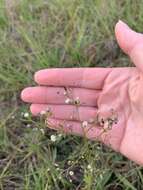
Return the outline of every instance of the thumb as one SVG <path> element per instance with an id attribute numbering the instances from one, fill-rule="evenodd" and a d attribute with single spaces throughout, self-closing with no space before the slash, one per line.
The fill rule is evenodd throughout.
<path id="1" fill-rule="evenodd" d="M 128 25 L 121 21 L 120 21 L 116 24 L 115 29 L 115 35 L 118 43 L 122 50 L 127 54 L 128 54 L 131 59 L 136 66 L 143 72 L 143 34 L 139 33 L 136 32 L 129 28 Z"/>

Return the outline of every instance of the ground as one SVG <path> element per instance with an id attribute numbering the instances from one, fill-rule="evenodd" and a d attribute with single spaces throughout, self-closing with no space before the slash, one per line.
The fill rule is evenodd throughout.
<path id="1" fill-rule="evenodd" d="M 23 0 L 11 0 L 0 0 L 0 190 L 94 190 L 135 190 L 143 189 L 143 169 L 139 166 L 117 153 L 106 147 L 98 142 L 92 142 L 83 138 L 61 134 L 46 128 L 41 118 L 35 118 L 30 115 L 28 106 L 20 100 L 20 92 L 24 87 L 34 85 L 32 78 L 35 71 L 44 68 L 67 67 L 107 67 L 132 66 L 132 64 L 125 54 L 120 50 L 115 40 L 114 31 L 115 23 L 120 19 L 128 23 L 131 27 L 139 32 L 142 32 L 143 20 L 143 0 L 114 0 L 110 1 L 102 0 Z M 45 131 L 43 135 L 43 133 L 43 127 Z"/>

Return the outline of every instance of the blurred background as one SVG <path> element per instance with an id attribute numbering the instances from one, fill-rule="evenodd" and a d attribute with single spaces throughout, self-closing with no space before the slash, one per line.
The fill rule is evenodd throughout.
<path id="1" fill-rule="evenodd" d="M 143 32 L 143 0 L 48 0 L 0 0 L 0 190 L 137 190 L 143 190 L 143 168 L 130 161 L 124 157 L 101 144 L 97 142 L 91 142 L 83 138 L 67 135 L 53 131 L 44 127 L 44 124 L 41 118 L 33 118 L 29 112 L 29 107 L 20 100 L 20 92 L 24 87 L 34 85 L 33 78 L 34 71 L 45 68 L 66 67 L 117 67 L 132 66 L 132 64 L 125 54 L 120 50 L 116 42 L 114 34 L 114 26 L 119 19 L 124 21 L 135 30 L 139 32 Z"/>

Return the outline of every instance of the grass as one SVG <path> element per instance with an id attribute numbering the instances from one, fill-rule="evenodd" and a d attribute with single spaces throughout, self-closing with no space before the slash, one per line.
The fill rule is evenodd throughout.
<path id="1" fill-rule="evenodd" d="M 130 66 L 131 64 L 126 55 L 124 55 L 117 45 L 114 35 L 114 26 L 118 19 L 124 20 L 135 30 L 142 32 L 143 18 L 143 0 L 122 0 L 118 1 L 114 0 L 110 1 L 102 0 L 52 0 L 48 1 L 44 0 L 24 0 L 18 1 L 0 0 L 0 190 L 71 190 L 75 189 L 90 190 L 136 190 L 143 189 L 143 179 L 142 168 L 106 147 L 97 142 L 91 142 L 79 137 L 62 135 L 56 142 L 51 142 L 50 137 L 53 134 L 58 136 L 57 132 L 47 129 L 46 135 L 43 135 L 40 130 L 35 131 L 34 128 L 39 128 L 42 124 L 40 120 L 31 116 L 24 118 L 21 113 L 27 112 L 28 108 L 19 98 L 20 92 L 25 86 L 34 85 L 32 78 L 35 71 L 42 68 L 63 67 L 107 67 Z M 74 171 L 74 175 L 70 176 L 68 171 Z M 27 127 L 28 123 L 31 127 Z"/>

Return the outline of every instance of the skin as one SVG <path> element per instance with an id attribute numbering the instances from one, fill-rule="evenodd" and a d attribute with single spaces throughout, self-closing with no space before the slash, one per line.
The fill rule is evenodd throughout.
<path id="1" fill-rule="evenodd" d="M 38 85 L 35 87 L 29 87 L 23 90 L 21 94 L 22 100 L 31 104 L 30 110 L 34 116 L 38 115 L 42 110 L 46 110 L 47 107 L 51 107 L 53 114 L 49 120 L 50 126 L 48 126 L 57 130 L 61 130 L 59 123 L 65 122 L 62 128 L 66 133 L 70 133 L 78 135 L 86 135 L 86 137 L 92 140 L 99 140 L 108 146 L 111 146 L 114 150 L 119 152 L 139 164 L 143 165 L 143 89 L 143 34 L 135 32 L 129 28 L 126 24 L 119 20 L 115 27 L 115 35 L 118 43 L 121 48 L 130 58 L 135 65 L 135 67 L 113 68 L 63 68 L 47 69 L 36 72 L 34 78 Z M 105 119 L 111 116 L 111 109 L 114 109 L 118 117 L 118 122 L 111 127 L 111 129 L 103 132 L 103 128 L 99 126 L 88 125 L 83 128 L 81 125 L 82 122 L 91 118 L 95 118 L 97 114 Z M 64 87 L 70 87 L 72 90 L 72 98 L 80 97 L 80 106 L 70 105 L 65 103 Z"/>

